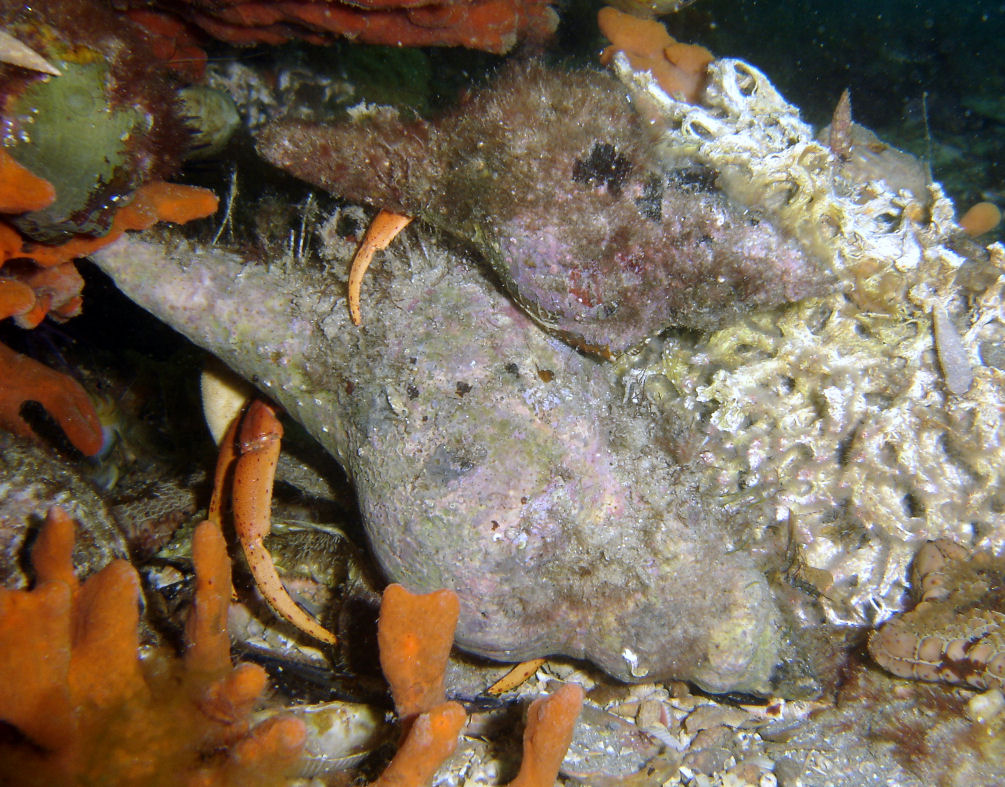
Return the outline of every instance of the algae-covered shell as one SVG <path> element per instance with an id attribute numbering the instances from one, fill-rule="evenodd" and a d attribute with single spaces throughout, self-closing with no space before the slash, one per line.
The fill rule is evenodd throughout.
<path id="1" fill-rule="evenodd" d="M 620 84 L 598 71 L 564 72 L 533 62 L 507 68 L 491 87 L 479 92 L 453 113 L 433 123 L 400 121 L 396 115 L 378 111 L 335 126 L 281 121 L 260 133 L 257 147 L 265 158 L 299 177 L 347 198 L 417 217 L 469 242 L 487 261 L 514 298 L 536 321 L 579 346 L 605 356 L 623 352 L 671 325 L 708 329 L 744 311 L 770 307 L 824 292 L 833 281 L 824 267 L 756 210 L 735 205 L 716 188 L 715 173 L 701 168 L 665 170 Z"/>
<path id="2" fill-rule="evenodd" d="M 97 262 L 129 296 L 213 352 L 275 398 L 345 466 L 352 478 L 374 554 L 389 578 L 417 591 L 454 588 L 462 602 L 456 642 L 467 650 L 507 661 L 558 653 L 589 659 L 626 682 L 669 677 L 694 680 L 712 691 L 770 691 L 785 629 L 768 583 L 750 555 L 733 547 L 712 510 L 703 508 L 676 468 L 653 445 L 660 430 L 642 409 L 626 405 L 611 366 L 587 357 L 542 332 L 474 267 L 431 241 L 396 244 L 373 277 L 367 324 L 357 329 L 335 297 L 336 280 L 320 271 L 273 271 L 217 251 L 164 248 L 129 237 L 95 255 Z"/>

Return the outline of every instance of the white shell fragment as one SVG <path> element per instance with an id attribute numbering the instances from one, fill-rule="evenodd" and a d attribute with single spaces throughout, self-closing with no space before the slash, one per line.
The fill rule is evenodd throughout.
<path id="1" fill-rule="evenodd" d="M 204 416 L 210 432 L 216 444 L 220 445 L 228 428 L 254 394 L 254 388 L 219 361 L 213 359 L 208 360 L 201 375 L 200 384 Z"/>
<path id="2" fill-rule="evenodd" d="M 254 716 L 256 723 L 275 716 L 294 716 L 302 720 L 307 727 L 307 738 L 301 775 L 305 778 L 313 778 L 340 771 L 346 771 L 357 765 L 386 739 L 394 728 L 385 720 L 383 712 L 369 705 L 350 702 L 334 701 L 320 704 L 268 709 Z"/>
<path id="3" fill-rule="evenodd" d="M 6 63 L 28 69 L 55 76 L 62 76 L 61 72 L 31 48 L 19 41 L 4 30 L 0 30 L 0 62 Z"/>
<path id="4" fill-rule="evenodd" d="M 945 306 L 937 302 L 932 309 L 932 320 L 935 345 L 946 386 L 950 392 L 958 396 L 966 393 L 971 387 L 973 380 L 973 372 L 962 340 L 947 312 Z"/>

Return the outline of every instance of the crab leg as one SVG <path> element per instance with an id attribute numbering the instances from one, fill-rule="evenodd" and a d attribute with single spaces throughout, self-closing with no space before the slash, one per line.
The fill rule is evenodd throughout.
<path id="1" fill-rule="evenodd" d="M 295 603 L 284 587 L 270 555 L 262 542 L 271 529 L 271 504 L 275 471 L 279 456 L 282 428 L 271 407 L 260 400 L 253 400 L 244 416 L 239 435 L 239 455 L 234 469 L 233 484 L 233 512 L 235 529 L 258 588 L 275 612 L 299 629 L 324 642 L 334 644 L 337 638 Z"/>
<path id="2" fill-rule="evenodd" d="M 361 323 L 360 294 L 363 277 L 376 251 L 386 249 L 389 243 L 411 222 L 412 218 L 381 209 L 372 221 L 365 234 L 361 245 L 354 256 L 351 265 L 348 286 L 348 297 L 350 314 L 353 324 L 359 326 Z"/>

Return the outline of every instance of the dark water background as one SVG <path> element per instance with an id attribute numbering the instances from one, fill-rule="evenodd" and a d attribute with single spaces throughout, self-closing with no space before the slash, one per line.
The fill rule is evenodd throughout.
<path id="1" fill-rule="evenodd" d="M 887 140 L 924 157 L 931 155 L 935 179 L 945 183 L 962 207 L 983 198 L 1001 203 L 1005 195 L 1005 2 L 873 0 L 698 0 L 694 5 L 666 19 L 669 29 L 678 39 L 703 43 L 717 54 L 741 57 L 762 69 L 790 101 L 801 107 L 805 118 L 816 125 L 825 124 L 842 89 L 850 88 L 855 119 L 876 131 Z"/>

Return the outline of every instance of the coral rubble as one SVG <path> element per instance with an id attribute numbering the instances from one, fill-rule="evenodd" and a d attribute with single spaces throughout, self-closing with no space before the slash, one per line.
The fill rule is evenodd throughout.
<path id="1" fill-rule="evenodd" d="M 1005 387 L 1001 349 L 1005 336 L 1002 293 L 1005 252 L 999 245 L 985 250 L 970 243 L 955 222 L 953 207 L 937 184 L 928 184 L 920 195 L 884 179 L 883 171 L 850 172 L 755 67 L 727 58 L 711 63 L 703 107 L 670 98 L 648 73 L 635 71 L 620 54 L 613 62 L 638 107 L 663 132 L 659 144 L 667 160 L 698 160 L 713 170 L 720 185 L 738 201 L 763 207 L 804 245 L 819 254 L 842 282 L 838 292 L 744 319 L 705 335 L 670 335 L 656 361 L 625 370 L 632 395 L 648 402 L 666 418 L 695 425 L 689 442 L 695 446 L 703 497 L 720 500 L 734 512 L 736 524 L 753 542 L 785 531 L 796 550 L 796 573 L 808 578 L 831 621 L 862 624 L 900 609 L 909 559 L 924 540 L 945 537 L 1000 551 L 1005 545 L 1000 511 L 1005 451 L 1002 428 Z"/>

